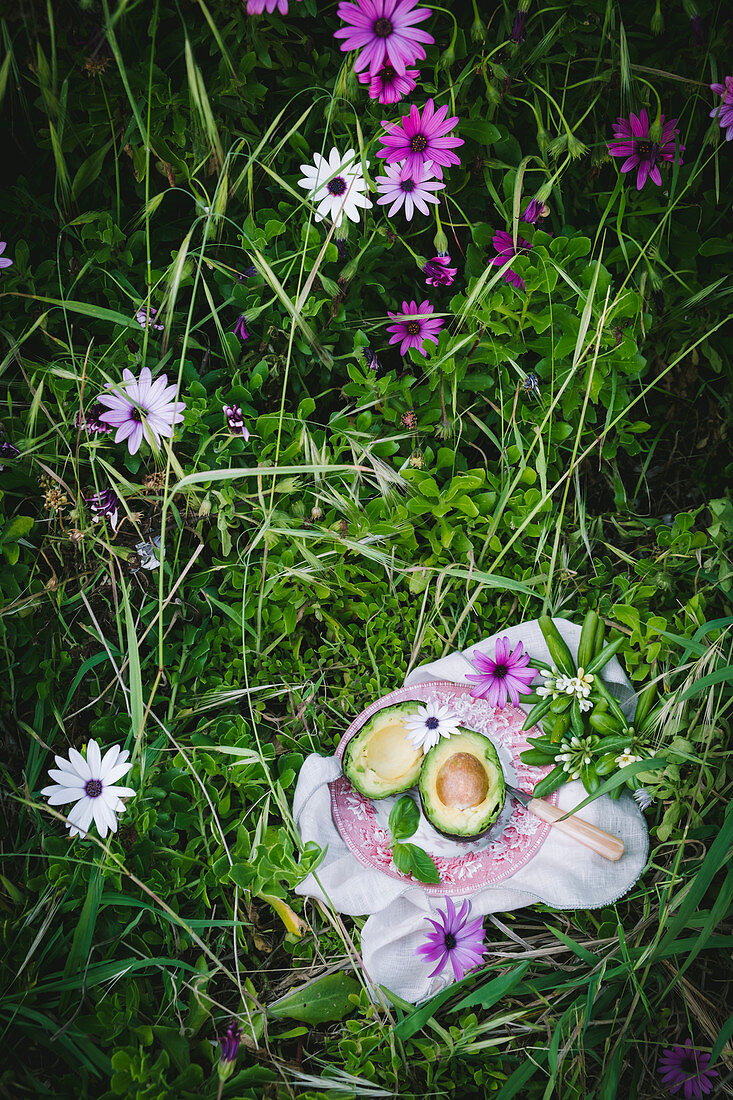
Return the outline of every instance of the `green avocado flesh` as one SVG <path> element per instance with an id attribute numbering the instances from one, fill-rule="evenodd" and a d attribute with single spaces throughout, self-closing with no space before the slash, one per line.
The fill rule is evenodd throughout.
<path id="1" fill-rule="evenodd" d="M 419 789 L 423 813 L 432 826 L 444 836 L 456 839 L 474 839 L 488 831 L 497 819 L 505 801 L 505 783 L 498 755 L 492 743 L 482 735 L 461 727 L 458 733 L 442 740 L 425 755 L 419 782 Z"/>
<path id="2" fill-rule="evenodd" d="M 416 749 L 407 738 L 408 730 L 403 721 L 406 716 L 416 714 L 421 705 L 419 701 L 408 701 L 382 709 L 371 717 L 346 746 L 343 759 L 343 772 L 354 788 L 362 794 L 375 800 L 405 791 L 417 783 L 424 755 L 422 749 Z"/>

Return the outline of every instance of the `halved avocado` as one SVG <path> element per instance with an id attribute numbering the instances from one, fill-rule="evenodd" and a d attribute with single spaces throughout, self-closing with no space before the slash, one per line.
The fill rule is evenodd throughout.
<path id="1" fill-rule="evenodd" d="M 408 730 L 403 721 L 406 716 L 416 714 L 422 704 L 418 701 L 407 701 L 383 709 L 373 715 L 347 744 L 343 759 L 343 772 L 354 788 L 362 794 L 373 799 L 379 799 L 405 791 L 417 783 L 424 755 L 422 749 L 416 749 L 407 738 Z"/>
<path id="2" fill-rule="evenodd" d="M 441 741 L 426 753 L 420 776 L 419 789 L 423 813 L 432 826 L 444 836 L 455 839 L 475 839 L 488 831 L 497 819 L 505 801 L 505 781 L 497 752 L 490 740 L 478 733 L 459 726 L 459 732 Z"/>

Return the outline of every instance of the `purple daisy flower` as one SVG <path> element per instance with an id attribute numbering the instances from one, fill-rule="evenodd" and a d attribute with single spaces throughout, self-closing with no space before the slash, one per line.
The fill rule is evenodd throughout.
<path id="1" fill-rule="evenodd" d="M 446 183 L 435 178 L 432 162 L 424 161 L 411 166 L 407 163 L 393 165 L 385 164 L 385 175 L 376 177 L 376 185 L 381 197 L 376 200 L 379 205 L 392 204 L 387 215 L 392 216 L 403 206 L 406 219 L 411 220 L 415 207 L 426 216 L 429 212 L 427 203 L 437 204 L 440 200 L 432 192 L 444 188 Z"/>
<path id="2" fill-rule="evenodd" d="M 516 256 L 529 251 L 532 247 L 530 242 L 521 237 L 517 237 L 517 244 L 515 248 L 512 235 L 506 231 L 498 231 L 494 234 L 492 242 L 498 254 L 489 261 L 489 265 L 501 266 Z M 509 268 L 504 273 L 503 278 L 518 289 L 525 290 L 525 285 L 522 279 L 513 269 Z"/>
<path id="3" fill-rule="evenodd" d="M 726 141 L 733 141 L 733 76 L 726 76 L 724 84 L 715 83 L 710 85 L 711 90 L 716 94 L 722 97 L 723 102 L 715 107 L 710 113 L 710 117 L 716 119 L 721 129 L 726 131 Z"/>
<path id="4" fill-rule="evenodd" d="M 88 435 L 105 435 L 110 434 L 112 428 L 101 420 L 101 416 L 104 410 L 98 402 L 94 402 L 85 413 L 81 409 L 77 414 L 75 425 L 78 428 L 85 428 Z"/>
<path id="5" fill-rule="evenodd" d="M 464 140 L 450 134 L 459 120 L 457 116 L 447 117 L 448 106 L 444 105 L 435 112 L 434 101 L 430 97 L 421 113 L 415 105 L 411 106 L 409 115 L 403 116 L 399 123 L 382 122 L 389 132 L 380 138 L 383 146 L 376 154 L 390 163 L 406 160 L 410 169 L 424 161 L 431 161 L 433 174 L 442 179 L 444 167 L 460 163 L 460 159 L 451 149 L 463 144 Z"/>
<path id="6" fill-rule="evenodd" d="M 475 649 L 473 656 L 474 667 L 478 669 L 477 674 L 468 674 L 466 680 L 476 681 L 476 685 L 469 694 L 475 698 L 486 698 L 489 704 L 501 710 L 506 706 L 508 696 L 514 706 L 519 706 L 519 694 L 528 694 L 536 670 L 528 667 L 530 659 L 529 654 L 523 654 L 523 645 L 520 641 L 514 651 L 510 652 L 510 644 L 507 636 L 496 641 L 494 660 Z"/>
<path id="7" fill-rule="evenodd" d="M 250 335 L 249 330 L 247 329 L 245 317 L 242 313 L 236 321 L 233 331 L 234 335 L 236 335 L 243 344 L 249 339 Z"/>
<path id="8" fill-rule="evenodd" d="M 412 68 L 407 68 L 403 74 L 398 74 L 392 65 L 386 64 L 374 74 L 368 71 L 359 74 L 359 81 L 363 84 L 369 84 L 369 98 L 378 100 L 381 104 L 394 104 L 412 92 L 416 86 L 419 70 Z"/>
<path id="9" fill-rule="evenodd" d="M 661 185 L 660 161 L 675 163 L 675 138 L 679 135 L 676 118 L 665 123 L 664 115 L 660 115 L 661 141 L 654 140 L 650 134 L 650 125 L 646 109 L 642 109 L 638 117 L 631 112 L 629 120 L 619 117 L 613 125 L 615 142 L 608 145 L 610 156 L 626 158 L 620 169 L 622 173 L 627 173 L 638 167 L 637 182 L 637 191 L 642 189 L 648 177 L 657 185 Z M 676 163 L 682 164 L 682 158 L 678 157 Z M 685 146 L 679 145 L 680 152 L 684 151 Z"/>
<path id="10" fill-rule="evenodd" d="M 154 320 L 158 313 L 157 309 L 151 306 L 147 307 L 143 306 L 137 311 L 136 316 L 137 321 L 143 329 L 152 329 L 160 331 L 164 330 L 164 325 L 156 323 Z"/>
<path id="11" fill-rule="evenodd" d="M 402 305 L 403 309 L 403 314 L 388 312 L 389 317 L 398 323 L 386 327 L 387 331 L 395 334 L 389 340 L 390 345 L 401 342 L 400 354 L 405 355 L 408 349 L 413 347 L 422 352 L 424 342 L 427 338 L 437 345 L 438 341 L 437 335 L 444 323 L 442 319 L 428 316 L 434 311 L 432 306 L 427 300 L 418 305 L 414 300 L 410 302 L 403 301 Z"/>
<path id="12" fill-rule="evenodd" d="M 221 1059 L 222 1063 L 231 1063 L 236 1060 L 241 1042 L 242 1034 L 236 1021 L 229 1025 L 224 1035 L 218 1037 L 218 1042 L 220 1046 Z"/>
<path id="13" fill-rule="evenodd" d="M 100 419 L 116 428 L 115 443 L 127 439 L 129 452 L 136 454 L 144 438 L 159 447 L 161 436 L 172 437 L 175 424 L 183 420 L 184 401 L 176 401 L 177 384 L 168 385 L 167 375 L 162 374 L 153 382 L 149 368 L 143 367 L 138 381 L 129 369 L 124 368 L 121 388 L 108 383 L 111 393 L 100 395 L 99 402 L 107 406 L 108 411 L 102 413 Z"/>
<path id="14" fill-rule="evenodd" d="M 423 271 L 428 285 L 439 286 L 451 286 L 457 273 L 457 268 L 451 267 L 451 259 L 448 253 L 441 252 L 424 264 Z"/>
<path id="15" fill-rule="evenodd" d="M 232 434 L 237 434 L 242 435 L 246 442 L 250 439 L 250 434 L 243 420 L 241 408 L 235 405 L 231 406 L 223 405 L 223 411 L 226 417 L 229 430 Z"/>
<path id="16" fill-rule="evenodd" d="M 525 29 L 528 15 L 528 11 L 520 9 L 515 13 L 509 39 L 515 44 L 519 44 L 525 42 Z"/>
<path id="17" fill-rule="evenodd" d="M 0 241 L 0 270 L 12 266 L 14 261 L 8 257 L 4 256 L 3 254 L 7 245 L 5 241 Z"/>
<path id="18" fill-rule="evenodd" d="M 534 225 L 540 218 L 545 216 L 545 204 L 534 198 L 529 201 L 527 206 L 520 216 L 520 220 L 528 224 Z"/>
<path id="19" fill-rule="evenodd" d="M 362 349 L 362 353 L 365 364 L 367 368 L 376 372 L 380 369 L 380 364 L 378 359 L 369 346 L 364 346 Z"/>
<path id="20" fill-rule="evenodd" d="M 21 454 L 20 450 L 9 442 L 1 432 L 0 434 L 0 458 L 5 459 L 15 459 Z"/>
<path id="21" fill-rule="evenodd" d="M 434 931 L 428 932 L 426 936 L 426 943 L 417 948 L 415 954 L 423 955 L 429 962 L 437 962 L 436 968 L 431 972 L 430 977 L 438 975 L 450 961 L 456 981 L 460 980 L 467 972 L 480 965 L 487 950 L 484 940 L 483 918 L 479 917 L 468 923 L 471 906 L 469 899 L 464 900 L 458 913 L 450 897 L 445 897 L 446 911 L 438 910 L 438 921 L 428 917 L 424 918 L 433 926 Z"/>
<path id="22" fill-rule="evenodd" d="M 424 59 L 426 55 L 422 43 L 433 44 L 435 39 L 427 32 L 414 25 L 431 17 L 431 9 L 415 7 L 418 0 L 357 0 L 356 3 L 339 3 L 337 11 L 339 18 L 350 25 L 335 32 L 335 38 L 344 39 L 340 47 L 342 51 L 361 50 L 353 68 L 358 73 L 368 67 L 371 74 L 375 74 L 386 64 L 391 65 L 399 76 L 403 76 L 409 66 L 419 59 Z"/>
<path id="23" fill-rule="evenodd" d="M 272 14 L 276 9 L 279 13 L 284 15 L 288 13 L 288 0 L 247 0 L 247 14 L 253 15 L 255 14 L 259 15 L 266 11 Z"/>
<path id="24" fill-rule="evenodd" d="M 107 488 L 85 499 L 94 517 L 94 523 L 99 522 L 106 516 L 109 520 L 113 533 L 117 531 L 120 501 L 116 494 L 111 488 Z"/>
<path id="25" fill-rule="evenodd" d="M 253 277 L 258 274 L 258 269 L 253 265 L 247 265 L 242 273 L 237 273 L 237 277 L 240 282 Z"/>
<path id="26" fill-rule="evenodd" d="M 683 1046 L 676 1046 L 667 1050 L 661 1055 L 657 1068 L 663 1083 L 673 1095 L 682 1087 L 685 1100 L 699 1100 L 704 1095 L 711 1094 L 713 1087 L 712 1078 L 719 1076 L 717 1071 L 709 1068 L 710 1054 L 701 1052 L 692 1047 L 692 1040 L 688 1038 Z"/>

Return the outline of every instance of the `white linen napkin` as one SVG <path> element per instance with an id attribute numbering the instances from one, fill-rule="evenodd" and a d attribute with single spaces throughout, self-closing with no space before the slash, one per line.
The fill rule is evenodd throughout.
<path id="1" fill-rule="evenodd" d="M 362 956 L 367 978 L 372 987 L 383 986 L 414 1004 L 437 992 L 452 980 L 450 966 L 432 980 L 428 976 L 433 966 L 415 953 L 430 927 L 424 919 L 443 906 L 441 899 L 429 897 L 419 885 L 401 881 L 359 864 L 337 831 L 332 817 L 329 784 L 342 773 L 339 759 L 311 754 L 303 764 L 295 792 L 293 814 L 304 842 L 313 841 L 328 850 L 320 866 L 296 888 L 296 893 L 317 898 L 348 915 L 370 915 L 362 930 Z M 617 862 L 608 861 L 552 828 L 539 851 L 530 862 L 499 884 L 484 887 L 470 895 L 473 916 L 504 912 L 540 902 L 557 909 L 598 908 L 620 899 L 637 881 L 647 861 L 648 835 L 643 815 L 627 791 L 617 802 L 604 795 L 582 810 L 582 817 L 625 840 L 625 855 Z M 513 648 L 520 639 L 531 657 L 552 663 L 536 619 L 501 631 L 462 653 L 457 652 L 414 670 L 406 678 L 405 687 L 437 679 L 467 684 L 466 674 L 474 671 L 469 657 L 476 650 L 493 657 L 495 640 L 507 636 Z M 635 704 L 634 692 L 618 661 L 614 657 L 603 670 L 603 679 L 630 716 Z M 587 796 L 581 782 L 570 782 L 560 789 L 559 807 L 570 810 Z M 582 628 L 565 619 L 553 620 L 575 656 Z"/>

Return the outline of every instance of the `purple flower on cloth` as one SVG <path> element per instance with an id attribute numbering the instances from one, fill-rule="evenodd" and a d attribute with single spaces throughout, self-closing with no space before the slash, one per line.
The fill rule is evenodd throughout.
<path id="1" fill-rule="evenodd" d="M 489 704 L 501 710 L 505 707 L 509 696 L 514 707 L 518 705 L 520 694 L 528 694 L 536 670 L 528 667 L 530 659 L 529 655 L 523 653 L 523 645 L 520 641 L 514 651 L 510 651 L 510 644 L 507 636 L 496 641 L 494 660 L 474 649 L 473 663 L 478 672 L 466 676 L 467 680 L 476 681 L 476 685 L 469 694 L 475 698 L 485 698 Z"/>
<path id="2" fill-rule="evenodd" d="M 120 506 L 120 501 L 113 489 L 107 488 L 85 499 L 94 517 L 94 522 L 100 522 L 103 518 L 108 517 L 113 533 L 117 531 L 118 524 L 118 514 Z"/>
<path id="3" fill-rule="evenodd" d="M 436 111 L 431 97 L 421 113 L 415 105 L 411 106 L 409 115 L 403 116 L 399 123 L 382 122 L 389 132 L 380 138 L 383 147 L 376 153 L 390 163 L 406 160 L 411 169 L 424 161 L 431 161 L 433 174 L 442 180 L 443 167 L 461 163 L 459 157 L 452 150 L 465 142 L 451 133 L 459 120 L 457 116 L 447 117 L 448 108 L 445 104 Z"/>
<path id="4" fill-rule="evenodd" d="M 405 355 L 408 349 L 413 347 L 422 352 L 424 342 L 427 338 L 437 345 L 438 341 L 437 335 L 444 323 L 442 319 L 428 316 L 434 312 L 432 306 L 427 300 L 418 305 L 414 300 L 410 302 L 402 301 L 403 314 L 388 312 L 389 317 L 398 323 L 386 327 L 387 331 L 395 334 L 389 339 L 390 344 L 401 343 L 400 354 Z"/>
<path id="5" fill-rule="evenodd" d="M 427 284 L 434 286 L 451 286 L 457 273 L 457 269 L 451 266 L 451 259 L 448 253 L 439 253 L 434 257 L 425 263 L 423 270 Z"/>
<path id="6" fill-rule="evenodd" d="M 242 435 L 246 442 L 250 439 L 250 434 L 243 420 L 241 408 L 235 405 L 229 406 L 224 404 L 223 411 L 226 417 L 229 430 L 232 434 L 237 434 Z"/>
<path id="7" fill-rule="evenodd" d="M 0 241 L 0 270 L 12 266 L 14 261 L 8 257 L 4 256 L 3 254 L 7 245 L 5 241 Z"/>
<path id="8" fill-rule="evenodd" d="M 162 374 L 153 382 L 149 368 L 143 367 L 138 381 L 127 367 L 123 371 L 123 382 L 119 387 L 108 383 L 111 393 L 100 395 L 99 402 L 107 406 L 107 411 L 101 414 L 100 419 L 116 428 L 115 443 L 127 440 L 130 454 L 136 454 L 144 438 L 159 447 L 161 436 L 172 437 L 175 424 L 182 421 L 185 402 L 176 401 L 177 384 L 168 385 L 167 375 Z"/>
<path id="9" fill-rule="evenodd" d="M 288 13 L 288 0 L 247 0 L 247 14 L 252 15 L 257 15 L 262 14 L 266 11 L 272 14 L 276 9 L 279 13 L 284 15 Z"/>
<path id="10" fill-rule="evenodd" d="M 484 940 L 483 918 L 479 917 L 468 923 L 471 906 L 469 899 L 464 900 L 458 913 L 450 897 L 445 897 L 446 911 L 438 910 L 438 921 L 428 917 L 424 918 L 433 926 L 434 931 L 428 932 L 426 936 L 426 943 L 417 948 L 415 954 L 423 955 L 429 963 L 437 962 L 436 968 L 431 972 L 430 977 L 437 975 L 450 963 L 456 980 L 460 980 L 467 972 L 480 965 L 487 950 Z"/>
<path id="11" fill-rule="evenodd" d="M 160 331 L 164 330 L 164 325 L 154 322 L 158 312 L 156 308 L 151 306 L 149 307 L 143 306 L 136 312 L 136 319 L 139 325 L 144 329 L 152 329 Z"/>
<path id="12" fill-rule="evenodd" d="M 530 242 L 521 237 L 517 237 L 517 244 L 515 248 L 512 235 L 506 231 L 497 231 L 492 238 L 493 247 L 497 250 L 497 255 L 490 260 L 489 265 L 502 266 L 516 256 L 529 251 L 532 247 Z M 525 290 L 525 285 L 521 278 L 511 267 L 504 272 L 503 278 L 518 289 Z"/>
<path id="13" fill-rule="evenodd" d="M 711 1094 L 713 1087 L 712 1078 L 719 1076 L 717 1070 L 709 1069 L 710 1055 L 699 1051 L 692 1047 L 692 1040 L 688 1038 L 683 1046 L 676 1046 L 665 1051 L 660 1057 L 657 1068 L 663 1083 L 673 1095 L 682 1087 L 685 1100 L 699 1100 L 704 1095 Z"/>
<path id="14" fill-rule="evenodd" d="M 419 70 L 414 68 L 407 68 L 403 74 L 398 74 L 392 65 L 386 64 L 375 73 L 364 71 L 359 74 L 359 81 L 363 84 L 369 84 L 369 98 L 378 100 L 381 104 L 394 104 L 414 90 L 419 76 Z"/>
<path id="15" fill-rule="evenodd" d="M 710 85 L 711 90 L 717 95 L 722 97 L 722 103 L 717 105 L 710 113 L 710 117 L 715 118 L 721 129 L 725 130 L 726 141 L 733 141 L 733 76 L 726 76 L 724 84 L 715 83 Z"/>
<path id="16" fill-rule="evenodd" d="M 632 112 L 628 120 L 619 117 L 613 125 L 615 142 L 608 145 L 610 155 L 614 157 L 625 157 L 620 172 L 627 173 L 638 167 L 637 182 L 637 190 L 641 191 L 648 177 L 657 185 L 662 183 L 659 167 L 660 162 L 675 162 L 675 138 L 679 136 L 676 119 L 672 119 L 665 123 L 664 115 L 660 115 L 661 140 L 657 141 L 651 136 L 650 125 L 646 109 L 642 109 L 638 117 Z M 675 163 L 683 164 L 680 156 Z M 679 145 L 680 152 L 684 151 L 685 146 Z"/>
<path id="17" fill-rule="evenodd" d="M 339 3 L 337 11 L 338 17 L 350 26 L 336 30 L 334 37 L 344 40 L 339 48 L 343 51 L 361 50 L 354 65 L 355 72 L 360 72 L 368 67 L 371 74 L 375 75 L 385 64 L 390 64 L 399 75 L 403 76 L 410 65 L 426 56 L 423 44 L 434 44 L 434 38 L 427 32 L 414 25 L 431 17 L 431 9 L 415 7 L 418 0 L 357 0 L 356 3 Z"/>
<path id="18" fill-rule="evenodd" d="M 75 424 L 77 428 L 85 428 L 88 435 L 105 435 L 110 433 L 113 429 L 107 424 L 103 422 L 100 418 L 104 410 L 98 402 L 94 402 L 85 413 L 81 409 L 77 414 Z"/>
<path id="19" fill-rule="evenodd" d="M 250 335 L 249 331 L 247 328 L 244 314 L 240 314 L 235 324 L 233 332 L 243 344 L 249 339 Z"/>
<path id="20" fill-rule="evenodd" d="M 385 175 L 376 177 L 376 184 L 380 197 L 376 200 L 379 205 L 392 203 L 387 215 L 392 216 L 402 207 L 407 220 L 411 220 L 415 207 L 426 216 L 429 212 L 426 203 L 438 204 L 439 200 L 432 192 L 444 188 L 446 183 L 435 178 L 432 162 L 426 161 L 411 166 L 407 163 L 391 165 L 385 164 Z"/>

